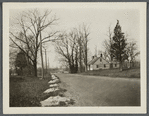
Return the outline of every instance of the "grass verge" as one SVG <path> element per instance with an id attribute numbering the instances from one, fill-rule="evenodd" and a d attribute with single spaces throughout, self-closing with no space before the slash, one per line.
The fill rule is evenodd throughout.
<path id="1" fill-rule="evenodd" d="M 10 79 L 10 107 L 36 107 L 40 106 L 40 102 L 43 98 L 42 94 L 43 92 L 44 91 L 49 88 L 48 82 L 50 79 L 50 77 L 46 77 L 45 79 L 40 80 L 39 78 L 35 77 L 25 77 L 11 76 Z"/>
<path id="2" fill-rule="evenodd" d="M 97 70 L 89 71 L 81 73 L 79 74 L 87 75 L 102 76 L 114 77 L 118 77 L 133 78 L 140 78 L 140 68 L 136 68 L 132 69 L 126 69 L 122 71 L 119 71 L 119 69 L 106 69 L 102 70 L 101 68 L 101 70 Z"/>

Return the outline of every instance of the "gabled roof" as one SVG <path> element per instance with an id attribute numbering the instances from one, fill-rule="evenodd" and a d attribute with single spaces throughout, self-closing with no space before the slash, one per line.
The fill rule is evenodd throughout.
<path id="1" fill-rule="evenodd" d="M 88 61 L 88 65 L 92 65 L 99 59 L 101 59 L 107 62 L 108 63 L 110 63 L 101 57 L 96 57 L 93 59 L 89 62 Z M 114 63 L 114 62 L 113 61 L 113 63 Z"/>
<path id="2" fill-rule="evenodd" d="M 101 57 L 95 57 L 97 58 L 93 58 L 88 64 L 88 65 L 92 65 Z"/>

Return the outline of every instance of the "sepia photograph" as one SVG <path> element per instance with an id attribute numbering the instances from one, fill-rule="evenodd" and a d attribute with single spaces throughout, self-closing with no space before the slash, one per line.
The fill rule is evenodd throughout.
<path id="1" fill-rule="evenodd" d="M 54 3 L 32 3 L 27 3 L 3 3 L 3 84 L 3 113 L 8 114 L 29 114 L 72 113 L 125 113 L 146 113 L 146 85 L 147 76 L 146 69 L 146 2 L 126 3 L 105 3 L 93 2 L 87 3 L 83 2 L 71 3 L 64 2 Z"/>

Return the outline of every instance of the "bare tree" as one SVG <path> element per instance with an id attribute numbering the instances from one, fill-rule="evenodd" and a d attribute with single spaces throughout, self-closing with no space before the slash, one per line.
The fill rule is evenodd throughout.
<path id="1" fill-rule="evenodd" d="M 81 65 L 84 65 L 85 71 L 87 71 L 87 67 L 88 57 L 88 46 L 89 38 L 88 38 L 90 33 L 89 30 L 89 26 L 88 26 L 84 24 L 80 26 L 78 30 L 76 28 L 77 32 L 77 34 L 79 49 L 79 57 L 80 55 L 79 59 L 80 69 L 84 66 Z M 81 72 L 83 71 L 81 70 L 80 70 Z M 82 62 L 83 60 L 83 64 Z"/>
<path id="2" fill-rule="evenodd" d="M 32 63 L 34 67 L 34 76 L 37 76 L 37 55 L 39 48 L 42 42 L 43 43 L 44 43 L 55 40 L 55 38 L 54 37 L 57 32 L 50 32 L 47 34 L 45 34 L 45 30 L 55 24 L 58 19 L 55 16 L 49 17 L 50 16 L 52 11 L 49 11 L 47 10 L 40 14 L 39 10 L 35 9 L 34 10 L 30 10 L 26 12 L 22 12 L 22 14 L 20 14 L 21 19 L 15 19 L 18 21 L 10 28 L 17 27 L 18 27 L 19 32 L 14 32 L 11 28 L 10 31 L 10 35 L 9 37 L 11 41 L 15 44 L 15 47 L 17 47 L 22 51 L 25 53 L 28 58 Z M 44 35 L 41 39 L 41 42 L 40 39 L 40 33 L 42 33 L 43 31 Z"/>
<path id="3" fill-rule="evenodd" d="M 65 33 L 61 35 L 62 40 L 58 42 L 56 42 L 56 52 L 62 56 L 62 58 L 60 60 L 64 62 L 69 65 L 70 72 L 72 73 L 76 73 L 78 71 L 78 67 L 80 72 L 82 72 L 85 68 L 85 72 L 87 69 L 87 65 L 88 53 L 87 55 L 88 51 L 88 45 L 87 47 L 89 39 L 88 38 L 89 34 L 90 34 L 86 25 L 82 25 L 84 26 L 80 26 L 77 30 L 77 28 L 72 29 L 69 33 Z"/>
<path id="4" fill-rule="evenodd" d="M 60 55 L 61 55 L 62 58 L 61 59 L 62 61 L 67 63 L 69 65 L 70 73 L 76 73 L 78 70 L 78 60 L 77 62 L 78 58 L 78 49 L 77 38 L 75 32 L 76 31 L 71 31 L 71 32 L 67 34 L 68 33 L 62 33 L 64 34 L 60 35 L 60 37 L 62 40 L 56 42 L 55 48 L 57 53 Z"/>
<path id="5" fill-rule="evenodd" d="M 79 59 L 78 57 L 79 61 L 78 60 L 79 64 L 79 70 L 81 73 L 83 69 L 81 68 L 83 68 L 82 63 L 83 56 L 82 58 L 83 54 L 83 50 L 82 52 L 83 46 L 82 41 L 83 43 L 82 36 L 81 34 L 80 36 L 81 31 L 78 35 L 77 33 L 77 40 L 79 52 Z"/>
<path id="6" fill-rule="evenodd" d="M 105 51 L 103 53 L 103 57 L 107 62 L 111 63 L 113 60 L 113 55 L 111 51 L 112 48 L 111 47 L 113 43 L 112 38 L 112 33 L 111 28 L 109 25 L 108 31 L 106 35 L 108 38 L 108 40 L 105 40 L 103 43 L 103 47 L 104 45 Z M 112 65 L 109 67 L 112 68 Z"/>
<path id="7" fill-rule="evenodd" d="M 88 46 L 89 38 L 88 37 L 90 33 L 89 31 L 89 27 L 88 27 L 85 25 L 83 25 L 83 36 L 84 34 L 83 39 L 84 37 L 83 42 L 84 50 L 83 48 L 84 53 L 83 51 L 84 55 L 84 61 L 85 67 L 85 71 L 87 71 L 88 55 L 88 48 L 89 50 Z"/>
<path id="8" fill-rule="evenodd" d="M 136 56 L 137 56 L 141 53 L 137 50 L 136 42 L 134 41 L 133 41 L 129 43 L 128 42 L 127 49 L 128 60 L 130 63 L 130 69 L 134 64 L 135 60 Z"/>

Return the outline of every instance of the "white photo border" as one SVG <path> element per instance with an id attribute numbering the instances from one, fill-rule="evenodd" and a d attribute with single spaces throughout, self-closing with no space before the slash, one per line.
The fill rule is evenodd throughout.
<path id="1" fill-rule="evenodd" d="M 74 2 L 68 3 L 48 3 L 44 2 L 40 3 L 33 3 L 29 2 L 27 3 L 3 3 L 3 113 L 6 114 L 120 114 L 118 113 L 125 114 L 139 114 L 146 113 L 147 111 L 147 71 L 146 73 L 147 65 L 147 57 L 146 52 L 147 54 L 146 41 L 147 43 L 146 34 L 147 27 L 146 21 L 147 23 L 146 15 L 147 5 L 145 2 L 141 2 L 117 3 L 107 3 L 109 2 L 103 3 L 91 3 L 93 2 L 87 3 L 80 3 L 82 2 L 76 3 L 72 3 Z M 140 86 L 141 84 L 141 106 L 127 107 L 99 107 L 9 107 L 9 10 L 12 9 L 26 8 L 41 7 L 45 7 L 49 5 L 49 4 L 53 7 L 57 7 L 59 8 L 68 6 L 69 7 L 77 8 L 82 7 L 89 7 L 91 6 L 95 8 L 96 7 L 105 9 L 109 8 L 116 9 L 139 9 L 140 11 L 140 47 L 141 71 Z"/>

